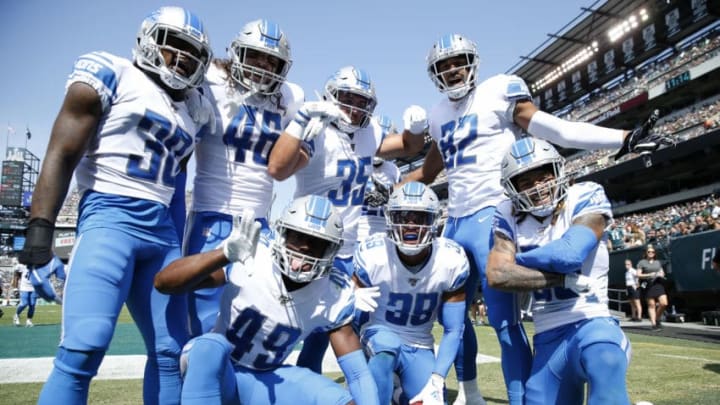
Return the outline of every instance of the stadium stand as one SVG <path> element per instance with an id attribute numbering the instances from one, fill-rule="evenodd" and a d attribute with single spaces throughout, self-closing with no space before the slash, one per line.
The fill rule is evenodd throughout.
<path id="1" fill-rule="evenodd" d="M 707 270 L 710 265 L 708 256 L 720 242 L 720 182 L 716 174 L 720 171 L 720 9 L 702 1 L 680 0 L 672 1 L 597 1 L 585 9 L 574 19 L 514 65 L 506 72 L 522 77 L 530 87 L 536 104 L 543 110 L 567 119 L 590 122 L 616 128 L 631 128 L 642 122 L 652 110 L 659 109 L 662 115 L 654 131 L 665 135 L 675 143 L 648 156 L 628 155 L 617 161 L 613 159 L 614 151 L 583 151 L 560 149 L 568 160 L 567 167 L 575 181 L 594 181 L 603 185 L 613 204 L 615 226 L 622 235 L 612 248 L 610 286 L 624 290 L 624 258 L 638 260 L 646 243 L 656 243 L 668 265 L 670 301 L 691 318 L 700 319 L 700 311 L 720 307 L 720 277 Z M 431 186 L 441 199 L 447 199 L 447 180 L 444 171 Z M 420 156 L 397 163 L 405 173 L 423 164 Z"/>

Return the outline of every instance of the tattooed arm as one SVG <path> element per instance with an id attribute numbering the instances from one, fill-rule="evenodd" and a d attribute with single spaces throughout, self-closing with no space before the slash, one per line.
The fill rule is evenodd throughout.
<path id="1" fill-rule="evenodd" d="M 496 289 L 506 291 L 529 291 L 558 286 L 562 286 L 564 281 L 564 275 L 556 273 L 543 272 L 522 266 L 517 264 L 515 259 L 516 249 L 514 243 L 505 235 L 496 231 L 494 238 L 494 245 L 489 254 L 486 272 L 489 286 Z"/>

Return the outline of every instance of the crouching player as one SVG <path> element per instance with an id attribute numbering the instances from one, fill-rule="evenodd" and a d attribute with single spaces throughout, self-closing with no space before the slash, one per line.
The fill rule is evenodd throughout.
<path id="1" fill-rule="evenodd" d="M 435 236 L 440 210 L 438 198 L 430 188 L 419 182 L 409 182 L 394 191 L 385 208 L 388 233 L 376 233 L 357 246 L 354 257 L 355 281 L 360 287 L 380 289 L 376 309 L 369 314 L 369 320 L 361 326 L 361 340 L 369 357 L 368 364 L 378 387 L 381 405 L 390 403 L 393 392 L 393 373 L 398 375 L 403 393 L 401 403 L 420 402 L 425 405 L 444 404 L 444 380 L 457 352 L 464 328 L 465 304 L 464 284 L 469 274 L 469 263 L 464 251 L 459 245 L 451 240 Z M 436 357 L 434 351 L 433 325 L 438 316 L 444 332 Z"/>
<path id="2" fill-rule="evenodd" d="M 533 318 L 535 327 L 534 352 L 531 374 L 525 388 L 525 404 L 583 404 L 584 388 L 588 384 L 587 404 L 630 404 L 626 386 L 626 373 L 630 356 L 630 344 L 617 323 L 609 314 L 607 292 L 609 257 L 603 233 L 612 218 L 611 206 L 601 186 L 590 181 L 569 186 L 564 173 L 564 160 L 547 141 L 523 137 L 512 145 L 502 162 L 502 184 L 509 198 L 498 205 L 493 228 L 494 244 L 488 257 L 487 276 L 490 287 L 508 291 L 534 291 Z"/>
<path id="3" fill-rule="evenodd" d="M 341 218 L 327 198 L 310 195 L 294 200 L 276 223 L 276 235 L 273 240 L 259 239 L 260 225 L 248 211 L 235 220 L 232 232 L 220 248 L 182 258 L 170 264 L 155 277 L 155 287 L 163 293 L 186 293 L 189 288 L 204 288 L 221 285 L 227 280 L 221 300 L 220 311 L 213 331 L 194 338 L 185 346 L 181 360 L 184 376 L 182 404 L 204 404 L 213 403 L 253 405 L 278 404 L 377 404 L 377 390 L 361 349 L 360 342 L 351 325 L 354 311 L 354 288 L 348 276 L 332 267 L 333 260 L 341 245 L 343 228 Z M 305 368 L 283 364 L 295 345 L 313 332 L 326 332 L 351 392 L 328 378 Z"/>

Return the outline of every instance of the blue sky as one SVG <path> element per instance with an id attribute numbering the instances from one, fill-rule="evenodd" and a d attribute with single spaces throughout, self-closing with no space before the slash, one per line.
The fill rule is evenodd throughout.
<path id="1" fill-rule="evenodd" d="M 4 0 L 0 6 L 0 47 L 3 57 L 0 79 L 0 134 L 2 149 L 6 145 L 8 123 L 17 133 L 9 139 L 10 146 L 24 146 L 26 124 L 33 134 L 27 148 L 42 159 L 53 123 L 62 101 L 66 78 L 77 56 L 87 52 L 101 50 L 129 58 L 140 21 L 150 12 L 163 5 L 181 5 L 197 13 L 205 24 L 216 56 L 225 57 L 226 47 L 245 22 L 265 17 L 278 23 L 288 36 L 291 45 L 293 62 L 288 78 L 303 87 L 308 99 L 314 98 L 314 90 L 320 90 L 328 76 L 341 66 L 354 65 L 367 70 L 375 84 L 379 102 L 376 112 L 388 115 L 401 127 L 402 113 L 409 104 L 418 104 L 428 109 L 441 98 L 426 74 L 425 56 L 435 40 L 446 33 L 460 33 L 474 40 L 478 45 L 481 61 L 478 75 L 483 79 L 505 71 L 547 39 L 547 33 L 554 33 L 595 2 L 591 0 L 558 0 L 548 1 L 526 0 L 455 0 L 451 1 L 371 0 L 356 2 L 337 0 L 302 1 L 295 0 L 265 1 L 187 1 L 161 2 L 152 0 L 94 1 L 76 1 Z M 283 184 L 277 200 L 285 200 L 293 185 Z"/>

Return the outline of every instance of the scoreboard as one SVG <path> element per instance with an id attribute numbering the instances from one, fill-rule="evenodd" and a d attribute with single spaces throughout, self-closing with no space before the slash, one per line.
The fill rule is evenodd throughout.
<path id="1" fill-rule="evenodd" d="M 2 165 L 2 176 L 0 186 L 0 205 L 5 206 L 22 206 L 23 194 L 23 185 L 24 165 L 24 161 L 9 161 L 5 160 Z"/>

